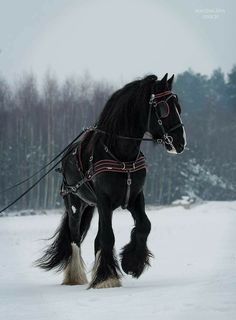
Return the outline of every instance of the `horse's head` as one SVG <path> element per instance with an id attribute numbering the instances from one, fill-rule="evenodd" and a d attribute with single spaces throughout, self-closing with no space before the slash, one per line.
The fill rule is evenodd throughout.
<path id="1" fill-rule="evenodd" d="M 176 154 L 183 152 L 186 145 L 186 137 L 185 132 L 182 121 L 180 116 L 181 112 L 181 107 L 179 103 L 178 98 L 176 94 L 172 92 L 172 86 L 174 75 L 167 81 L 168 74 L 166 74 L 161 81 L 155 81 L 152 88 L 152 92 L 149 103 L 148 125 L 147 130 L 152 136 L 155 141 L 163 143 L 168 152 Z"/>

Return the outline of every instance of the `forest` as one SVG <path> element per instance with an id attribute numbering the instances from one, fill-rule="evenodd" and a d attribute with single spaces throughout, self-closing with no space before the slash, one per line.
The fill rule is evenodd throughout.
<path id="1" fill-rule="evenodd" d="M 189 70 L 175 76 L 174 91 L 178 94 L 182 109 L 182 118 L 186 131 L 189 150 L 180 155 L 169 155 L 162 146 L 156 146 L 152 143 L 142 142 L 142 149 L 148 161 L 148 172 L 145 186 L 146 204 L 165 205 L 182 198 L 192 201 L 203 200 L 235 200 L 236 194 L 236 143 L 236 65 L 228 74 L 224 74 L 220 69 L 216 69 L 209 77 Z M 79 78 L 71 77 L 62 82 L 58 81 L 56 77 L 47 72 L 40 85 L 33 74 L 26 74 L 12 84 L 8 82 L 0 74 L 0 160 L 1 166 L 0 175 L 0 204 L 2 208 L 27 189 L 35 180 L 30 181 L 9 192 L 1 192 L 8 187 L 31 175 L 49 161 L 77 136 L 82 129 L 94 124 L 106 101 L 115 89 L 119 89 L 115 85 L 102 81 L 95 81 L 88 75 Z M 13 206 L 10 210 L 55 208 L 62 206 L 62 200 L 59 194 L 61 179 L 60 173 L 52 172 L 26 196 Z"/>

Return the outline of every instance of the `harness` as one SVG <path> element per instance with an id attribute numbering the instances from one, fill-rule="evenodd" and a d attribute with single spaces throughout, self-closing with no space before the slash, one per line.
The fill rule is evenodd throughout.
<path id="1" fill-rule="evenodd" d="M 132 162 L 123 162 L 116 158 L 106 145 L 103 145 L 105 151 L 113 160 L 108 159 L 100 160 L 94 163 L 93 160 L 93 155 L 90 156 L 89 161 L 89 169 L 84 173 L 81 155 L 81 144 L 80 142 L 73 152 L 73 154 L 76 158 L 77 167 L 81 176 L 81 180 L 75 185 L 71 186 L 67 184 L 64 177 L 60 194 L 64 197 L 71 193 L 77 195 L 80 188 L 84 185 L 93 197 L 94 201 L 87 202 L 90 205 L 96 205 L 96 194 L 92 182 L 95 177 L 100 174 L 105 172 L 122 173 L 127 175 L 126 184 L 126 193 L 123 209 L 127 208 L 129 201 L 132 181 L 131 174 L 132 173 L 148 168 L 147 167 L 144 155 L 139 151 L 136 159 Z M 166 91 L 159 94 L 152 94 L 149 103 L 149 109 L 147 127 L 148 132 L 150 129 L 150 125 L 151 113 L 153 109 L 158 125 L 160 126 L 162 133 L 162 138 L 154 140 L 158 143 L 163 144 L 168 144 L 174 148 L 173 143 L 173 138 L 168 134 L 178 128 L 183 126 L 183 123 L 181 122 L 170 129 L 167 132 L 164 127 L 161 118 L 158 113 L 158 104 L 164 101 L 169 107 L 168 102 L 169 99 L 176 95 L 171 91 Z M 126 139 L 140 141 L 153 141 L 155 138 L 146 138 L 128 137 L 119 135 L 115 135 L 121 139 Z M 108 135 L 110 134 L 96 127 L 86 129 L 85 134 L 91 131 L 99 132 Z"/>
<path id="2" fill-rule="evenodd" d="M 104 146 L 103 144 L 105 152 L 113 159 L 108 159 L 100 160 L 94 163 L 93 160 L 93 154 L 89 160 L 89 169 L 84 173 L 81 156 L 81 144 L 79 144 L 74 151 L 73 154 L 76 157 L 77 167 L 82 177 L 82 179 L 75 185 L 71 186 L 67 184 L 64 177 L 63 181 L 60 194 L 64 197 L 71 193 L 77 195 L 79 190 L 83 185 L 87 187 L 88 190 L 94 199 L 94 202 L 87 202 L 91 205 L 96 205 L 96 194 L 92 184 L 93 179 L 98 175 L 102 173 L 108 172 L 117 173 L 122 173 L 127 175 L 126 184 L 126 194 L 124 203 L 122 207 L 124 209 L 126 209 L 129 201 L 132 181 L 131 174 L 138 171 L 145 169 L 145 171 L 147 167 L 144 155 L 140 151 L 137 157 L 134 162 L 123 162 L 117 159 L 105 144 Z"/>
<path id="3" fill-rule="evenodd" d="M 104 150 L 114 159 L 112 160 L 101 160 L 95 163 L 94 166 L 94 176 L 101 173 L 106 172 L 112 172 L 123 173 L 127 174 L 126 185 L 126 193 L 124 205 L 121 208 L 126 209 L 129 201 L 132 181 L 131 177 L 131 173 L 132 173 L 145 169 L 145 171 L 147 167 L 144 155 L 139 151 L 139 152 L 134 162 L 123 162 L 117 159 L 111 152 L 108 148 L 108 147 L 104 145 Z"/>

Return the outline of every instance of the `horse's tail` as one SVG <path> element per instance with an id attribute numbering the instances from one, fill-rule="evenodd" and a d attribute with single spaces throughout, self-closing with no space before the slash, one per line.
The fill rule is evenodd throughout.
<path id="1" fill-rule="evenodd" d="M 70 235 L 69 222 L 69 217 L 67 211 L 66 211 L 63 217 L 60 225 L 53 236 L 49 240 L 54 239 L 52 243 L 48 247 L 45 251 L 42 257 L 35 262 L 35 266 L 39 267 L 46 270 L 56 269 L 60 271 L 66 268 L 70 260 L 72 253 L 71 239 Z"/>
<path id="2" fill-rule="evenodd" d="M 67 209 L 63 217 L 60 225 L 53 236 L 49 240 L 54 240 L 47 248 L 44 253 L 42 257 L 35 262 L 35 266 L 39 267 L 46 270 L 57 269 L 57 271 L 61 271 L 66 269 L 70 262 L 73 254 L 73 249 L 72 244 L 75 243 L 80 247 L 80 245 L 83 241 L 86 236 L 89 229 L 94 212 L 94 207 L 88 206 L 83 212 L 81 220 L 78 219 L 78 223 L 76 228 L 70 227 L 69 222 L 69 215 Z"/>

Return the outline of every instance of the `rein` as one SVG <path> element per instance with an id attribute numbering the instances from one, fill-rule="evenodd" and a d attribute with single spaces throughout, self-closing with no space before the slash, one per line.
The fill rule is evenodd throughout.
<path id="1" fill-rule="evenodd" d="M 151 112 L 153 109 L 158 124 L 162 131 L 162 138 L 158 139 L 151 138 L 147 138 L 131 137 L 119 135 L 115 135 L 117 138 L 129 140 L 140 141 L 154 141 L 159 144 L 168 144 L 173 147 L 173 138 L 168 134 L 178 128 L 183 126 L 183 123 L 181 122 L 170 129 L 167 132 L 164 127 L 160 116 L 158 115 L 157 108 L 158 105 L 162 100 L 158 102 L 156 100 L 161 99 L 159 98 L 167 97 L 164 101 L 166 102 L 169 108 L 168 101 L 171 97 L 176 96 L 172 91 L 167 91 L 157 94 L 152 94 L 149 103 L 149 108 L 147 128 L 148 133 L 150 129 L 150 124 Z M 95 126 L 95 127 L 86 128 L 70 143 L 57 155 L 48 163 L 29 177 L 24 179 L 16 184 L 0 192 L 0 194 L 11 190 L 27 182 L 37 175 L 57 160 L 59 160 L 40 177 L 26 190 L 12 202 L 0 210 L 0 214 L 1 213 L 6 210 L 14 204 L 29 192 L 42 180 L 61 163 L 61 162 L 68 154 L 67 152 L 69 149 L 78 139 L 84 132 L 88 130 L 97 132 L 108 135 L 112 135 L 105 131 L 100 129 Z M 127 199 L 128 199 L 130 188 L 130 172 L 133 168 L 119 167 L 115 167 L 115 162 L 112 164 L 115 170 L 120 170 L 125 173 L 128 168 L 128 173 L 127 186 L 128 184 Z M 138 167 L 139 170 L 145 167 L 145 162 L 142 158 L 140 165 L 133 170 L 136 171 Z M 97 167 L 98 172 L 103 168 Z M 78 185 L 78 188 L 81 184 L 82 180 Z M 107 169 L 108 171 L 111 169 Z"/>
<path id="2" fill-rule="evenodd" d="M 117 138 L 129 140 L 140 141 L 153 141 L 153 138 L 144 138 L 132 137 L 120 135 L 115 135 Z M 111 134 L 103 130 L 99 129 L 96 127 L 94 127 L 94 131 L 104 134 L 108 135 L 112 135 Z"/>
<path id="3" fill-rule="evenodd" d="M 60 158 L 53 166 L 49 169 L 39 178 L 26 190 L 12 202 L 0 210 L 0 214 L 1 213 L 6 210 L 14 204 L 30 191 L 42 180 L 61 163 L 62 160 L 68 155 L 67 151 L 79 138 L 87 129 L 83 129 L 81 133 L 75 138 L 58 154 L 49 162 L 46 164 L 44 166 L 29 177 L 24 179 L 16 184 L 0 192 L 0 194 L 11 190 L 27 182 L 37 175 L 41 172 L 48 167 L 59 158 Z"/>

